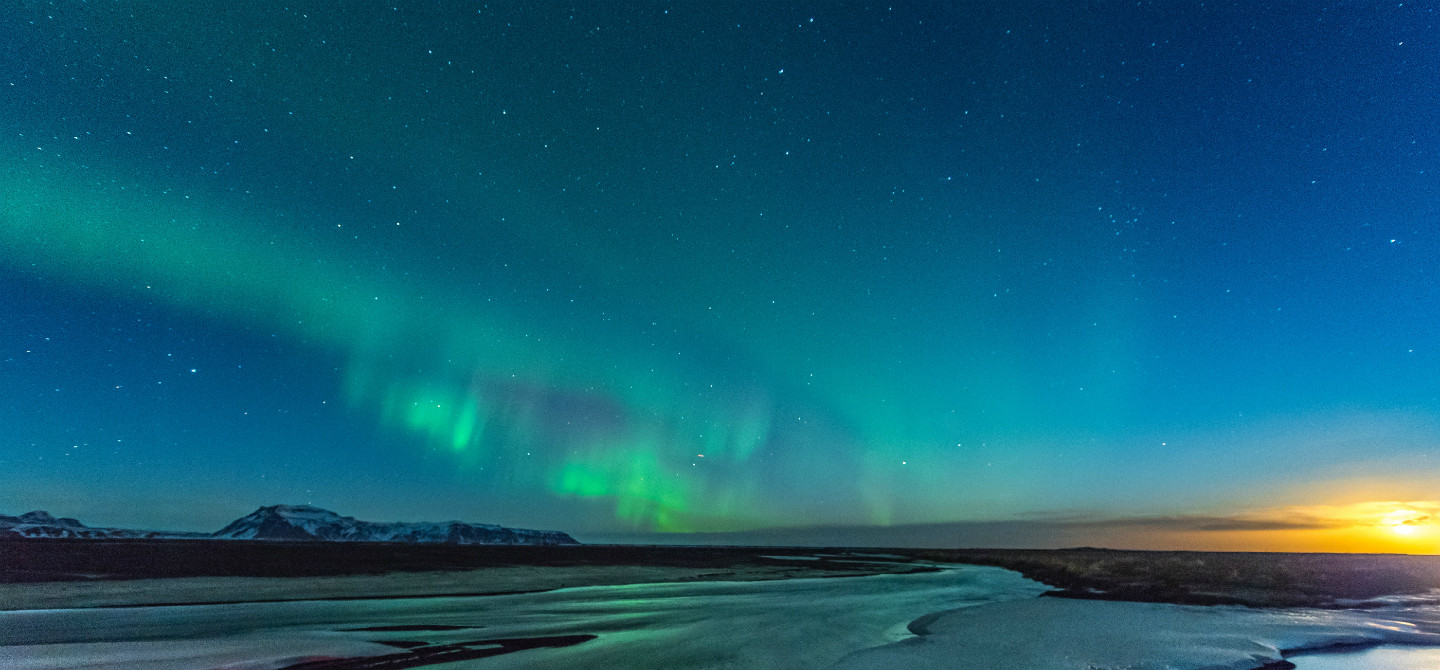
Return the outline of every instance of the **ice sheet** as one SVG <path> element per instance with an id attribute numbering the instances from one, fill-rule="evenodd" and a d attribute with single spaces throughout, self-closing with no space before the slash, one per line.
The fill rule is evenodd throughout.
<path id="1" fill-rule="evenodd" d="M 885 668 L 968 670 L 1008 667 L 1032 670 L 1085 670 L 1108 669 L 1145 670 L 1248 670 L 1282 660 L 1282 650 L 1317 649 L 1338 645 L 1391 643 L 1440 645 L 1440 612 L 1432 608 L 1356 611 L 1314 610 L 1262 610 L 1234 607 L 1208 607 L 1043 598 L 1000 603 L 950 612 L 928 619 L 923 636 L 852 654 L 836 666 L 837 670 Z"/>
<path id="2" fill-rule="evenodd" d="M 910 621 L 929 612 L 1010 599 L 1031 599 L 1046 588 L 1015 573 L 994 568 L 968 567 L 943 572 L 834 579 L 801 579 L 766 582 L 710 582 L 591 587 L 493 597 L 408 599 L 375 601 L 316 601 L 168 607 L 0 612 L 0 644 L 25 645 L 0 648 L 0 668 L 159 667 L 168 656 L 185 653 L 190 668 L 212 668 L 234 663 L 248 643 L 260 660 L 307 652 L 307 638 L 316 654 L 338 639 L 359 644 L 378 640 L 460 644 L 491 638 L 597 635 L 597 639 L 561 648 L 540 648 L 444 666 L 458 668 L 714 668 L 801 670 L 826 667 L 853 651 L 894 641 Z M 118 666 L 93 665 L 106 657 L 107 649 L 130 660 Z M 393 647 L 354 654 L 395 653 Z M 375 631 L 375 626 L 410 630 Z M 278 649 L 273 640 L 286 640 Z"/>
<path id="3" fill-rule="evenodd" d="M 575 644 L 534 648 L 444 665 L 448 669 L 574 668 L 796 670 L 838 668 L 1089 670 L 1247 670 L 1281 659 L 1281 651 L 1351 643 L 1440 644 L 1440 608 L 1430 605 L 1367 610 L 1262 610 L 1039 598 L 1045 587 L 1006 570 L 969 566 L 937 573 L 761 582 L 702 582 L 589 587 L 489 597 L 434 597 L 368 601 L 308 601 L 166 607 L 131 607 L 0 612 L 0 667 L 17 670 L 68 668 L 120 668 L 270 670 L 316 657 L 361 657 L 407 653 L 405 644 L 471 646 L 502 638 L 597 636 Z"/>

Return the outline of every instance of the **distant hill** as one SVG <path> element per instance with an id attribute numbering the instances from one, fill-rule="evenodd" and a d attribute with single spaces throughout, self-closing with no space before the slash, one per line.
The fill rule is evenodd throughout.
<path id="1" fill-rule="evenodd" d="M 76 538 L 99 539 L 110 538 L 171 539 L 190 539 L 209 538 L 210 534 L 89 527 L 72 518 L 57 518 L 45 511 L 37 510 L 17 516 L 0 515 L 0 538 L 11 537 L 46 538 Z"/>
<path id="2" fill-rule="evenodd" d="M 17 516 L 0 515 L 0 537 L 106 539 L 113 538 L 168 539 L 216 539 L 239 540 L 416 543 L 463 545 L 573 545 L 580 544 L 565 532 L 511 528 L 490 524 L 470 524 L 457 521 L 434 523 L 384 523 L 361 521 L 309 505 L 274 505 L 261 508 L 236 520 L 213 534 L 88 527 L 74 518 L 57 518 L 44 511 L 33 511 Z"/>
<path id="3" fill-rule="evenodd" d="M 214 538 L 293 541 L 437 543 L 468 545 L 570 545 L 580 544 L 564 532 L 510 528 L 489 524 L 470 524 L 457 521 L 408 523 L 358 521 L 321 508 L 305 505 L 275 505 L 261 508 L 233 522 L 214 534 Z"/>

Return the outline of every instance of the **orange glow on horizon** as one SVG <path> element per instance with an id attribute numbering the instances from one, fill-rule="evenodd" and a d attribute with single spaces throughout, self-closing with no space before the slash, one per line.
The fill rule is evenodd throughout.
<path id="1" fill-rule="evenodd" d="M 1260 525 L 1273 525 L 1270 529 L 1172 530 L 1160 528 L 1134 528 L 1103 539 L 1116 548 L 1167 550 L 1356 553 L 1440 554 L 1440 501 L 1377 501 L 1344 505 L 1289 507 L 1246 511 L 1228 517 Z"/>

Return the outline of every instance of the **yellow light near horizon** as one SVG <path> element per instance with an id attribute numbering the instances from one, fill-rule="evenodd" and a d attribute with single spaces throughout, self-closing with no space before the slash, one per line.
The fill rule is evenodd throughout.
<path id="1" fill-rule="evenodd" d="M 1199 531 L 1173 534 L 1166 537 L 1144 537 L 1138 533 L 1132 544 L 1139 548 L 1170 549 L 1182 548 L 1195 550 L 1421 554 L 1440 555 L 1440 500 L 1405 501 L 1392 499 L 1339 505 L 1317 505 L 1267 509 L 1250 512 L 1247 518 L 1297 522 L 1298 528 L 1250 530 Z"/>
<path id="2" fill-rule="evenodd" d="M 1381 523 L 1397 535 L 1410 536 L 1415 534 L 1420 524 L 1428 520 L 1426 515 L 1416 510 L 1401 508 L 1388 513 L 1382 518 Z"/>

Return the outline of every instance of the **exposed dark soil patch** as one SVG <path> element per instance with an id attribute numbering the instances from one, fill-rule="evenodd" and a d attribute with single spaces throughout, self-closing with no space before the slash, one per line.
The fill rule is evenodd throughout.
<path id="1" fill-rule="evenodd" d="M 375 656 L 319 659 L 305 661 L 284 667 L 283 670 L 396 670 L 485 658 L 537 648 L 555 648 L 571 646 L 595 639 L 596 635 L 566 635 L 541 637 L 488 639 L 468 642 L 434 644 L 421 642 L 411 643 L 381 642 L 388 645 L 409 647 L 403 652 Z"/>

